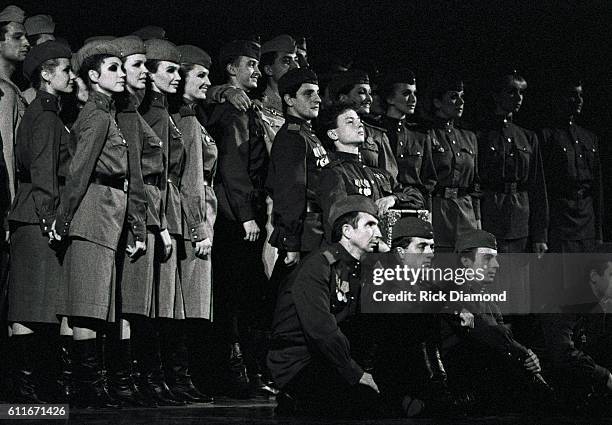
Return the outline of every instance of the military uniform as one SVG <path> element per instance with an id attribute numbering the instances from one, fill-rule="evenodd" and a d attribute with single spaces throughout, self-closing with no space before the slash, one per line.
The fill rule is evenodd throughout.
<path id="1" fill-rule="evenodd" d="M 603 199 L 598 139 L 596 135 L 570 121 L 556 127 L 542 130 L 541 135 L 544 170 L 548 184 L 547 188 L 550 207 L 549 248 L 552 252 L 591 252 L 596 242 L 602 240 Z"/>
<path id="2" fill-rule="evenodd" d="M 475 134 L 469 131 L 455 127 L 453 123 L 436 119 L 428 133 L 432 144 L 432 156 L 435 169 L 435 178 L 437 182 L 433 192 L 432 207 L 432 221 L 436 238 L 436 246 L 448 250 L 454 246 L 457 235 L 469 230 L 480 227 L 479 181 L 478 168 L 478 148 Z"/>
<path id="3" fill-rule="evenodd" d="M 388 173 L 383 170 L 366 165 L 360 159 L 360 155 L 342 152 L 335 152 L 331 163 L 324 167 L 321 173 L 316 191 L 318 199 L 323 211 L 323 217 L 327 241 L 331 242 L 331 230 L 332 223 L 329 222 L 330 211 L 333 204 L 351 195 L 359 194 L 370 198 L 375 201 L 386 196 L 395 196 L 397 200 L 395 208 L 402 209 L 413 208 L 417 209 L 423 207 L 423 198 L 420 192 L 415 187 L 406 187 L 402 189 Z"/>
<path id="4" fill-rule="evenodd" d="M 547 239 L 548 205 L 539 144 L 535 133 L 522 128 L 500 116 L 485 124 L 483 129 L 478 132 L 478 170 L 482 195 L 480 202 L 482 227 L 495 235 L 501 252 L 525 252 L 529 250 L 527 242 L 536 243 L 545 243 Z"/>
<path id="5" fill-rule="evenodd" d="M 431 139 L 426 130 L 417 124 L 409 122 L 405 119 L 396 119 L 385 115 L 381 120 L 381 124 L 387 131 L 387 135 L 398 166 L 398 180 L 401 185 L 415 187 L 420 190 L 427 202 L 427 208 L 431 210 L 431 193 L 436 185 L 434 164 L 432 156 Z"/>
<path id="6" fill-rule="evenodd" d="M 365 135 L 365 142 L 361 145 L 360 150 L 364 163 L 369 166 L 379 168 L 386 171 L 395 180 L 397 180 L 398 172 L 398 165 L 385 130 L 378 122 L 363 116 L 362 121 L 364 125 Z"/>

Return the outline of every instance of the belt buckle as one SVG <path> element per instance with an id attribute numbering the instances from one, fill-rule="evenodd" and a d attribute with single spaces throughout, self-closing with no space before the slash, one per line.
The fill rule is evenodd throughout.
<path id="1" fill-rule="evenodd" d="M 515 182 L 511 182 L 513 183 L 505 183 L 505 192 L 508 194 L 516 194 L 517 192 L 517 183 Z"/>
<path id="2" fill-rule="evenodd" d="M 129 183 L 127 179 L 124 179 L 123 182 L 123 191 L 127 193 L 128 191 Z"/>
<path id="3" fill-rule="evenodd" d="M 448 198 L 455 199 L 458 197 L 458 188 L 456 187 L 446 187 L 444 190 L 444 198 Z"/>

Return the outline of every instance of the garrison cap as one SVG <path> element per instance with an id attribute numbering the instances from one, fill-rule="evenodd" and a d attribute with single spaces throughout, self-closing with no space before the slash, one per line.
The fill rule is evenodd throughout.
<path id="1" fill-rule="evenodd" d="M 430 222 L 421 219 L 417 217 L 410 216 L 401 218 L 392 228 L 392 239 L 394 240 L 405 237 L 417 237 L 427 239 L 433 239 L 434 237 L 433 228 Z"/>
<path id="2" fill-rule="evenodd" d="M 181 62 L 184 63 L 198 64 L 203 66 L 208 69 L 210 69 L 212 62 L 210 55 L 208 53 L 196 46 L 190 45 L 182 45 L 177 47 L 181 57 Z"/>
<path id="3" fill-rule="evenodd" d="M 131 55 L 138 54 L 146 54 L 145 43 L 138 37 L 133 35 L 129 35 L 123 37 L 117 38 L 111 41 L 118 49 L 121 55 L 122 60 Z"/>
<path id="4" fill-rule="evenodd" d="M 261 46 L 257 42 L 249 40 L 235 40 L 228 43 L 221 47 L 219 54 L 219 61 L 222 67 L 223 66 L 240 56 L 244 56 L 253 58 L 259 61 L 261 52 Z"/>
<path id="5" fill-rule="evenodd" d="M 85 39 L 83 45 L 86 45 L 92 42 L 97 42 L 114 40 L 117 37 L 110 35 L 95 35 L 97 36 L 92 36 Z"/>
<path id="6" fill-rule="evenodd" d="M 152 39 L 166 39 L 166 31 L 162 27 L 149 25 L 141 28 L 133 32 L 132 35 L 138 36 L 140 38 L 145 41 Z"/>
<path id="7" fill-rule="evenodd" d="M 319 84 L 317 75 L 311 70 L 306 68 L 295 68 L 288 71 L 279 79 L 278 84 L 278 88 L 281 99 L 286 94 L 287 94 L 292 87 L 299 86 L 304 83 Z"/>
<path id="8" fill-rule="evenodd" d="M 475 248 L 486 248 L 497 249 L 496 239 L 494 235 L 488 232 L 478 229 L 473 229 L 458 235 L 455 246 L 455 251 L 460 253 Z"/>
<path id="9" fill-rule="evenodd" d="M 39 15 L 35 15 L 27 18 L 24 24 L 26 31 L 27 35 L 30 36 L 41 34 L 53 34 L 55 29 L 55 24 L 52 17 L 53 16 L 41 14 Z"/>
<path id="10" fill-rule="evenodd" d="M 86 44 L 77 52 L 72 56 L 71 63 L 74 72 L 78 73 L 85 59 L 97 55 L 109 55 L 120 58 L 120 52 L 117 46 L 111 42 L 113 40 L 96 40 L 98 41 L 93 41 Z"/>
<path id="11" fill-rule="evenodd" d="M 276 37 L 262 44 L 261 49 L 261 54 L 273 52 L 296 52 L 296 42 L 290 35 L 284 34 Z"/>
<path id="12" fill-rule="evenodd" d="M 329 91 L 330 97 L 334 100 L 336 100 L 340 94 L 350 90 L 354 86 L 358 84 L 370 84 L 369 75 L 364 71 L 355 69 L 340 73 L 329 83 Z"/>
<path id="13" fill-rule="evenodd" d="M 333 226 L 338 219 L 344 215 L 353 212 L 362 212 L 367 213 L 377 218 L 378 210 L 375 204 L 370 198 L 360 195 L 350 195 L 345 198 L 336 202 L 331 206 L 329 219 L 329 223 Z"/>
<path id="14" fill-rule="evenodd" d="M 435 97 L 440 96 L 447 92 L 451 91 L 455 91 L 459 92 L 464 90 L 464 83 L 459 75 L 451 72 L 447 72 L 438 75 L 434 80 L 432 84 L 432 91 Z"/>
<path id="15" fill-rule="evenodd" d="M 0 12 L 0 22 L 13 22 L 23 24 L 25 20 L 25 12 L 20 8 L 14 5 L 9 5 Z"/>
<path id="16" fill-rule="evenodd" d="M 70 48 L 62 43 L 54 41 L 47 41 L 39 45 L 32 47 L 27 54 L 23 64 L 23 72 L 27 79 L 31 80 L 33 73 L 41 64 L 50 59 L 65 58 L 70 59 L 72 55 Z"/>
<path id="17" fill-rule="evenodd" d="M 144 42 L 146 49 L 146 55 L 148 60 L 155 60 L 172 62 L 177 64 L 181 62 L 181 55 L 175 44 L 169 41 L 160 39 L 149 39 Z"/>
<path id="18" fill-rule="evenodd" d="M 389 86 L 398 83 L 416 84 L 416 78 L 414 72 L 409 69 L 405 68 L 403 69 L 396 69 L 388 72 L 383 76 L 382 81 L 382 85 Z"/>

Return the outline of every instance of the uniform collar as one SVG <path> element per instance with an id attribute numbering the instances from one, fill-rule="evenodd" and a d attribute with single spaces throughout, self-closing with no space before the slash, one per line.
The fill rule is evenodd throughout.
<path id="1" fill-rule="evenodd" d="M 437 116 L 437 115 L 433 117 L 433 125 L 438 128 L 449 129 L 455 128 L 454 127 L 454 122 L 455 121 L 446 119 Z"/>
<path id="2" fill-rule="evenodd" d="M 151 90 L 150 93 L 151 104 L 152 106 L 161 107 L 166 109 L 168 108 L 168 104 L 167 97 L 165 94 Z"/>
<path id="3" fill-rule="evenodd" d="M 346 152 L 338 151 L 337 150 L 334 154 L 337 159 L 340 159 L 350 161 L 361 162 L 361 159 L 359 154 L 354 154 Z"/>
<path id="4" fill-rule="evenodd" d="M 196 103 L 183 98 L 179 110 L 179 114 L 183 117 L 192 116 L 196 116 L 195 107 L 196 109 Z"/>
<path id="5" fill-rule="evenodd" d="M 335 258 L 339 260 L 346 265 L 352 269 L 359 269 L 360 265 L 360 260 L 355 259 L 338 241 L 331 246 L 331 251 Z"/>
<path id="6" fill-rule="evenodd" d="M 113 111 L 115 107 L 113 99 L 109 96 L 94 90 L 90 90 L 89 97 L 88 101 L 95 103 L 97 107 L 107 112 Z"/>
<path id="7" fill-rule="evenodd" d="M 60 107 L 60 101 L 59 97 L 49 93 L 44 90 L 38 90 L 37 97 L 40 98 L 41 103 L 46 110 L 59 111 Z"/>
<path id="8" fill-rule="evenodd" d="M 294 123 L 304 127 L 310 130 L 312 127 L 311 123 L 303 119 L 294 116 L 289 114 L 287 114 L 286 118 L 286 122 L 289 123 Z"/>

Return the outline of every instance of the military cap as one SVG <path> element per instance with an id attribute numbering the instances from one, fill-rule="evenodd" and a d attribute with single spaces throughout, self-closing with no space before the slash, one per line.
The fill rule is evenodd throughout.
<path id="1" fill-rule="evenodd" d="M 477 229 L 473 229 L 458 235 L 455 246 L 455 252 L 462 252 L 477 248 L 486 248 L 497 249 L 496 239 L 494 235 L 483 230 Z"/>
<path id="2" fill-rule="evenodd" d="M 223 66 L 240 56 L 250 57 L 259 60 L 260 58 L 261 46 L 254 41 L 246 40 L 235 40 L 222 46 L 219 53 L 219 63 Z"/>
<path id="3" fill-rule="evenodd" d="M 295 68 L 288 71 L 279 79 L 278 84 L 278 88 L 281 98 L 286 94 L 287 94 L 292 87 L 299 86 L 304 83 L 318 84 L 318 78 L 316 74 L 311 70 L 306 68 Z"/>
<path id="4" fill-rule="evenodd" d="M 41 34 L 53 34 L 55 29 L 55 24 L 52 17 L 49 15 L 44 15 L 42 14 L 29 17 L 25 20 L 24 24 L 26 31 L 27 35 L 30 36 Z"/>
<path id="5" fill-rule="evenodd" d="M 398 69 L 390 71 L 385 74 L 382 79 L 382 85 L 389 86 L 397 83 L 416 84 L 416 78 L 414 72 L 411 70 L 406 68 L 404 69 Z"/>
<path id="6" fill-rule="evenodd" d="M 111 42 L 116 45 L 120 53 L 120 58 L 125 58 L 131 55 L 138 54 L 146 54 L 145 43 L 138 37 L 133 35 L 129 35 L 112 40 Z"/>
<path id="7" fill-rule="evenodd" d="M 432 91 L 436 97 L 450 91 L 455 91 L 459 92 L 464 90 L 464 84 L 460 76 L 454 73 L 450 72 L 445 72 L 447 73 L 442 73 L 437 76 L 432 83 Z"/>
<path id="8" fill-rule="evenodd" d="M 329 219 L 329 223 L 333 226 L 338 219 L 344 215 L 353 212 L 360 212 L 367 213 L 377 218 L 378 210 L 375 204 L 370 198 L 360 195 L 350 195 L 345 198 L 336 202 L 331 206 Z"/>
<path id="9" fill-rule="evenodd" d="M 112 43 L 112 40 L 104 41 L 100 40 L 98 41 L 93 41 L 86 44 L 76 53 L 72 56 L 71 63 L 74 72 L 77 73 L 80 69 L 85 59 L 95 55 L 109 55 L 117 57 L 120 57 L 120 52 L 116 45 Z"/>
<path id="10" fill-rule="evenodd" d="M 421 219 L 417 217 L 410 216 L 401 218 L 392 228 L 392 239 L 394 240 L 406 237 L 417 237 L 427 239 L 433 239 L 434 237 L 433 228 L 430 222 Z"/>
<path id="11" fill-rule="evenodd" d="M 117 37 L 110 35 L 95 35 L 97 36 L 92 36 L 87 38 L 82 45 L 86 45 L 93 42 L 108 41 L 113 40 Z"/>
<path id="12" fill-rule="evenodd" d="M 25 20 L 25 12 L 20 8 L 14 5 L 9 5 L 0 12 L 0 22 L 13 22 L 23 24 Z"/>
<path id="13" fill-rule="evenodd" d="M 145 41 L 152 39 L 166 39 L 166 31 L 162 27 L 149 25 L 141 28 L 133 32 L 132 35 L 138 36 L 140 38 Z"/>
<path id="14" fill-rule="evenodd" d="M 289 35 L 284 34 L 276 37 L 262 44 L 261 49 L 261 55 L 272 52 L 296 52 L 296 41 Z"/>
<path id="15" fill-rule="evenodd" d="M 358 84 L 370 84 L 369 75 L 364 71 L 355 69 L 340 73 L 329 83 L 329 87 L 328 89 L 330 97 L 335 101 L 340 94 L 350 90 L 354 86 Z"/>
<path id="16" fill-rule="evenodd" d="M 177 64 L 181 62 L 181 55 L 175 44 L 169 41 L 160 39 L 149 39 L 144 42 L 146 49 L 146 55 L 148 60 L 155 60 L 172 62 Z"/>
<path id="17" fill-rule="evenodd" d="M 23 74 L 31 81 L 32 75 L 37 68 L 38 67 L 47 60 L 61 58 L 66 58 L 70 59 L 72 55 L 71 51 L 65 44 L 54 41 L 47 41 L 39 45 L 32 47 L 27 54 L 23 63 Z"/>
<path id="18" fill-rule="evenodd" d="M 208 69 L 210 69 L 212 62 L 211 58 L 208 53 L 196 46 L 190 45 L 182 45 L 177 47 L 178 50 L 181 56 L 181 62 L 184 63 L 198 64 L 203 66 Z"/>

